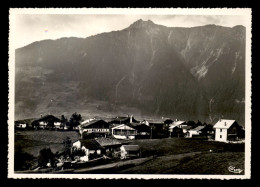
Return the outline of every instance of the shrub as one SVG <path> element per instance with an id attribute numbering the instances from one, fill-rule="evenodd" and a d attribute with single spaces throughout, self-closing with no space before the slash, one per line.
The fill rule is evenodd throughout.
<path id="1" fill-rule="evenodd" d="M 47 163 L 50 163 L 52 167 L 53 166 L 54 166 L 55 157 L 50 148 L 45 148 L 41 150 L 40 150 L 38 158 L 38 165 L 42 167 L 46 167 L 47 165 Z"/>
<path id="2" fill-rule="evenodd" d="M 71 156 L 70 154 L 71 158 L 73 158 L 77 156 L 81 157 L 86 155 L 85 151 L 84 151 L 81 149 L 76 147 L 72 147 L 71 150 Z"/>

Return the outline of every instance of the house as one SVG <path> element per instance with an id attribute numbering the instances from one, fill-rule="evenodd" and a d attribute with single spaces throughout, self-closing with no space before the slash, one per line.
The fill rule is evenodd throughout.
<path id="1" fill-rule="evenodd" d="M 15 128 L 18 129 L 26 129 L 28 125 L 27 125 L 26 121 L 22 120 L 17 120 L 19 121 L 15 121 Z"/>
<path id="2" fill-rule="evenodd" d="M 183 136 L 183 128 L 186 128 L 187 126 L 186 122 L 185 121 L 181 121 L 176 119 L 176 120 L 172 122 L 169 126 L 169 128 L 170 136 L 173 137 L 173 136 L 176 137 Z"/>
<path id="3" fill-rule="evenodd" d="M 23 130 L 28 129 L 32 129 L 32 122 L 36 119 L 32 118 L 27 118 L 29 119 L 17 120 L 16 120 L 14 124 L 15 124 L 15 129 Z"/>
<path id="4" fill-rule="evenodd" d="M 104 149 L 96 140 L 92 139 L 81 139 L 75 142 L 74 142 L 72 147 L 75 148 L 83 150 L 85 153 L 85 155 L 81 157 L 80 158 L 81 161 L 87 161 L 91 160 L 91 157 L 93 157 L 101 155 Z"/>
<path id="5" fill-rule="evenodd" d="M 240 138 L 244 138 L 242 137 L 243 132 L 243 128 L 234 120 L 220 119 L 213 127 L 215 130 L 215 140 L 218 141 L 225 142 L 235 140 L 239 140 Z"/>
<path id="6" fill-rule="evenodd" d="M 60 127 L 61 123 L 60 124 L 61 120 L 58 118 L 52 115 L 47 115 L 45 116 L 44 116 L 38 119 L 33 121 L 32 123 L 33 127 L 38 129 L 39 127 L 39 129 L 54 128 L 58 127 L 58 124 Z M 56 127 L 55 125 L 56 123 Z M 58 122 L 60 123 L 57 123 Z"/>
<path id="7" fill-rule="evenodd" d="M 187 132 L 185 137 L 190 138 L 194 137 L 195 136 L 200 136 L 202 134 L 202 130 L 206 127 L 204 126 L 198 126 L 189 130 L 187 131 L 189 132 Z"/>
<path id="8" fill-rule="evenodd" d="M 141 123 L 137 124 L 133 127 L 137 130 L 137 135 L 139 135 L 143 136 L 148 135 L 148 137 L 151 133 L 151 127 L 147 125 L 143 124 L 139 124 Z"/>
<path id="9" fill-rule="evenodd" d="M 119 140 L 112 138 L 108 138 L 100 137 L 95 139 L 99 144 L 101 146 L 104 148 L 106 153 L 110 152 L 114 152 L 119 151 L 120 147 L 121 147 L 122 143 L 118 141 Z"/>
<path id="10" fill-rule="evenodd" d="M 139 157 L 141 156 L 140 147 L 137 145 L 122 145 L 120 148 L 121 155 L 121 159 L 125 159 L 131 157 Z"/>
<path id="11" fill-rule="evenodd" d="M 169 134 L 168 130 L 165 129 L 166 124 L 165 126 L 164 121 L 163 119 L 147 119 L 145 120 L 144 120 L 140 123 L 150 126 L 151 130 L 152 130 L 151 133 L 151 137 L 154 138 L 162 138 L 170 136 L 167 134 Z"/>
<path id="12" fill-rule="evenodd" d="M 81 135 L 82 138 L 84 132 L 84 136 L 91 137 L 91 138 L 98 137 L 106 137 L 109 133 L 110 135 L 110 124 L 104 121 L 105 120 L 97 119 L 95 119 L 91 120 L 82 122 L 79 126 L 79 132 Z"/>
<path id="13" fill-rule="evenodd" d="M 123 124 L 115 126 L 111 129 L 112 133 L 112 136 L 117 139 L 135 139 L 135 137 L 137 134 L 137 130 L 130 126 L 130 125 Z"/>

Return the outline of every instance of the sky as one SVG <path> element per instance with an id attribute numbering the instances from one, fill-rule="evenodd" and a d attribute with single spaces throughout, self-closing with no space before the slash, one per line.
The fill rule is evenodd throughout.
<path id="1" fill-rule="evenodd" d="M 157 24 L 169 27 L 191 27 L 212 24 L 230 27 L 237 25 L 245 25 L 246 21 L 243 16 L 233 15 L 159 15 L 127 14 L 116 15 L 112 14 L 107 15 L 103 14 L 89 15 L 91 14 L 15 14 L 15 31 L 14 47 L 19 48 L 34 42 L 47 39 L 56 39 L 64 37 L 76 37 L 85 38 L 89 36 L 98 34 L 100 33 L 121 30 L 127 27 L 139 19 L 141 19 L 145 21 L 150 20 Z"/>

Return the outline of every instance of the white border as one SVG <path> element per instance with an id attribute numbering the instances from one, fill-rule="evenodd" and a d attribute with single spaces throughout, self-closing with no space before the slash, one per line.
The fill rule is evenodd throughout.
<path id="1" fill-rule="evenodd" d="M 60 8 L 50 8 L 46 9 L 40 8 L 11 8 L 9 12 L 9 60 L 8 64 L 9 70 L 9 100 L 8 123 L 8 138 L 9 142 L 8 147 L 8 178 L 22 179 L 23 178 L 56 178 L 79 179 L 133 179 L 168 179 L 172 178 L 185 179 L 251 179 L 251 75 L 251 40 L 252 36 L 251 31 L 252 26 L 251 22 L 252 18 L 252 12 L 250 8 L 235 8 L 233 9 L 227 8 L 206 9 L 198 8 L 144 8 L 133 9 L 131 8 L 68 8 L 64 9 Z M 246 85 L 245 108 L 245 125 L 246 133 L 245 142 L 246 140 L 245 149 L 245 168 L 244 175 L 164 175 L 130 174 L 56 174 L 22 174 L 14 173 L 14 124 L 14 106 L 15 74 L 15 52 L 14 43 L 15 39 L 14 35 L 15 27 L 15 16 L 18 14 L 116 14 L 135 14 L 174 15 L 235 15 L 244 16 L 246 20 Z"/>

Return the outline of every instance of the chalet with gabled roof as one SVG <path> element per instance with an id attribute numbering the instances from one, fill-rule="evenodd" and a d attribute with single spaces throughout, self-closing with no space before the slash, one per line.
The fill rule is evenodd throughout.
<path id="1" fill-rule="evenodd" d="M 235 140 L 237 140 L 242 137 L 239 136 L 243 133 L 240 133 L 243 131 L 241 126 L 234 120 L 220 119 L 213 127 L 215 130 L 215 140 L 218 141 L 225 142 Z"/>
<path id="2" fill-rule="evenodd" d="M 110 132 L 110 124 L 108 123 L 103 120 L 99 119 L 92 119 L 87 121 L 87 120 L 83 122 L 79 125 L 79 132 L 81 135 L 82 138 L 83 136 L 83 132 L 86 136 L 93 137 L 106 137 Z"/>
<path id="3" fill-rule="evenodd" d="M 135 139 L 135 137 L 137 134 L 137 130 L 134 128 L 130 126 L 132 125 L 121 124 L 116 126 L 111 129 L 112 133 L 112 136 L 117 139 Z"/>
<path id="4" fill-rule="evenodd" d="M 42 129 L 51 128 L 57 128 L 61 126 L 61 120 L 58 118 L 52 115 L 48 115 L 44 116 L 38 119 L 33 121 L 32 124 L 33 127 L 36 128 Z"/>

